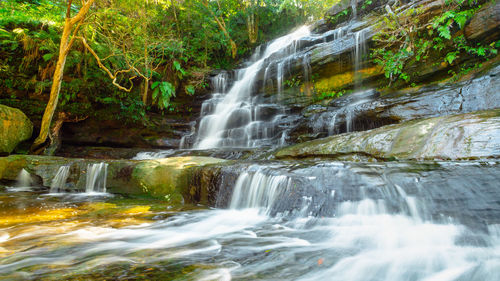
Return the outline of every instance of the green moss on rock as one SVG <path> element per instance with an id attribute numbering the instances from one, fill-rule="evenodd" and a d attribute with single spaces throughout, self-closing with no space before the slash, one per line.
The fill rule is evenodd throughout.
<path id="1" fill-rule="evenodd" d="M 0 157 L 0 180 L 15 181 L 22 168 L 26 170 L 31 174 L 41 179 L 43 185 L 48 187 L 61 166 L 66 165 L 70 166 L 70 175 L 67 182 L 76 190 L 81 191 L 85 190 L 86 172 L 88 164 L 104 162 L 108 164 L 107 183 L 107 190 L 113 193 L 136 195 L 145 195 L 169 200 L 173 203 L 179 203 L 185 200 L 189 201 L 192 187 L 188 183 L 196 170 L 206 165 L 225 162 L 226 160 L 208 157 L 175 157 L 162 159 L 138 161 L 134 160 L 105 160 L 55 157 L 45 156 L 19 155 L 12 155 L 7 157 Z"/>
<path id="2" fill-rule="evenodd" d="M 461 159 L 496 158 L 500 157 L 500 120 L 498 116 L 500 109 L 466 114 L 454 115 L 416 120 L 394 125 L 385 126 L 370 131 L 348 133 L 311 141 L 282 149 L 276 153 L 276 158 L 310 158 L 325 157 L 339 159 L 340 157 L 345 160 L 347 155 L 352 155 L 354 160 L 360 155 L 370 156 L 374 159 L 388 160 L 405 159 L 421 160 L 442 159 L 456 160 Z"/>
<path id="3" fill-rule="evenodd" d="M 19 109 L 8 107 L 4 105 L 0 105 L 0 154 L 6 153 L 8 154 L 12 152 L 19 143 L 30 138 L 32 134 L 33 129 L 33 125 L 26 115 L 21 111 Z"/>
<path id="4" fill-rule="evenodd" d="M 175 157 L 169 158 L 145 161 L 141 161 L 134 169 L 132 173 L 132 182 L 141 187 L 143 192 L 155 197 L 163 197 L 174 202 L 178 202 L 183 199 L 182 194 L 189 193 L 189 178 L 193 171 L 191 168 L 211 164 L 223 162 L 225 160 L 207 157 Z"/>

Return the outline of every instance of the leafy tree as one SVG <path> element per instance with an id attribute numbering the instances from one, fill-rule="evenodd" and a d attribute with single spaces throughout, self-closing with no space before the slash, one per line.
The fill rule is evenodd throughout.
<path id="1" fill-rule="evenodd" d="M 40 152 L 40 147 L 46 142 L 49 132 L 51 122 L 57 106 L 60 89 L 67 57 L 76 38 L 79 30 L 84 21 L 91 6 L 95 0 L 82 0 L 82 6 L 76 15 L 72 17 L 71 14 L 71 8 L 72 0 L 69 0 L 68 2 L 65 20 L 59 48 L 59 56 L 56 65 L 53 77 L 53 81 L 51 89 L 48 103 L 42 118 L 40 133 L 33 143 L 31 150 L 34 152 Z"/>

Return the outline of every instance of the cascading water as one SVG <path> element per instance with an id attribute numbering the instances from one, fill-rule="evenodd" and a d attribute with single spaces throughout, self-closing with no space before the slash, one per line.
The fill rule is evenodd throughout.
<path id="1" fill-rule="evenodd" d="M 101 192 L 106 192 L 106 187 L 107 171 L 108 163 L 95 163 L 93 164 L 88 164 L 86 174 L 86 182 L 85 191 L 86 193 Z"/>
<path id="2" fill-rule="evenodd" d="M 266 174 L 266 169 L 264 168 L 257 167 L 257 170 L 252 172 L 245 172 L 239 176 L 238 180 L 236 181 L 230 205 L 230 209 L 257 208 L 263 208 L 268 212 L 277 198 L 287 187 L 291 180 L 286 175 L 278 175 Z"/>
<path id="3" fill-rule="evenodd" d="M 362 81 L 361 64 L 366 53 L 367 46 L 366 45 L 367 40 L 366 39 L 366 35 L 369 31 L 370 30 L 368 27 L 367 29 L 363 29 L 354 33 L 355 42 L 354 63 L 354 86 L 355 90 L 361 88 Z"/>
<path id="4" fill-rule="evenodd" d="M 262 116 L 257 108 L 265 106 L 254 102 L 253 97 L 258 77 L 263 71 L 265 81 L 269 65 L 275 65 L 277 69 L 277 81 L 278 93 L 282 88 L 284 72 L 289 63 L 289 57 L 297 52 L 298 45 L 297 40 L 310 34 L 309 28 L 304 26 L 292 33 L 277 39 L 268 45 L 262 55 L 254 55 L 254 62 L 246 68 L 236 71 L 236 78 L 231 88 L 225 93 L 227 85 L 225 78 L 220 74 L 215 78 L 214 85 L 215 92 L 211 98 L 202 105 L 202 117 L 200 122 L 194 147 L 198 149 L 204 149 L 222 147 L 253 147 L 268 142 L 278 142 L 281 135 L 276 129 L 275 120 L 279 114 Z M 262 52 L 257 49 L 256 54 Z"/>
<path id="5" fill-rule="evenodd" d="M 25 170 L 26 169 L 21 169 L 21 170 L 18 175 L 16 185 L 18 187 L 25 187 L 30 188 L 33 183 L 30 173 Z"/>
<path id="6" fill-rule="evenodd" d="M 423 163 L 345 163 L 339 162 L 293 165 L 280 164 L 233 167 L 228 177 L 238 175 L 232 196 L 228 203 L 229 209 L 212 209 L 180 212 L 175 214 L 151 210 L 146 213 L 151 216 L 157 212 L 152 221 L 144 222 L 144 215 L 139 213 L 140 224 L 127 227 L 115 227 L 116 219 L 105 217 L 117 213 L 117 204 L 96 204 L 91 210 L 104 208 L 109 205 L 113 212 L 99 212 L 104 219 L 95 224 L 85 221 L 89 216 L 85 212 L 74 221 L 36 224 L 31 232 L 23 225 L 24 232 L 11 231 L 11 227 L 0 229 L 2 247 L 8 250 L 21 241 L 24 247 L 0 259 L 0 274 L 8 279 L 22 279 L 27 276 L 33 279 L 128 279 L 247 280 L 327 280 L 382 281 L 386 280 L 495 281 L 500 280 L 500 208 L 498 187 L 500 162 Z M 73 216 L 86 207 L 88 202 L 76 208 L 72 202 L 63 208 L 75 208 Z M 144 208 L 135 207 L 125 213 L 127 218 Z M 42 204 L 53 204 L 53 198 Z M 118 220 L 124 220 L 121 213 Z M 79 226 L 78 220 L 85 220 Z M 43 240 L 43 247 L 38 246 Z"/>
<path id="7" fill-rule="evenodd" d="M 57 193 L 63 190 L 64 190 L 66 184 L 67 178 L 68 180 L 69 174 L 70 166 L 66 165 L 65 166 L 61 166 L 53 179 L 50 186 L 50 193 Z"/>

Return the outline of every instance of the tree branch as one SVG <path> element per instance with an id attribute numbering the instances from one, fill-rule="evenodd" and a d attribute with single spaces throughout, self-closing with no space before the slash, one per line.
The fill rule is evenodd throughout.
<path id="1" fill-rule="evenodd" d="M 119 89 L 124 91 L 129 92 L 133 89 L 133 84 L 132 80 L 138 76 L 133 76 L 128 79 L 132 85 L 128 88 L 122 86 L 116 81 L 119 74 L 127 73 L 133 71 L 131 70 L 135 70 L 135 67 L 131 67 L 130 69 L 117 71 L 113 73 L 103 64 L 101 60 L 97 54 L 88 44 L 85 38 L 81 37 L 76 37 L 81 40 L 87 50 L 93 55 L 97 62 L 100 68 L 104 70 L 112 80 L 112 84 L 119 88 Z"/>

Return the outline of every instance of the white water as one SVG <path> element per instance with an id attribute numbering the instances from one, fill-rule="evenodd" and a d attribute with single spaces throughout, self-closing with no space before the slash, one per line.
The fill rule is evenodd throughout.
<path id="1" fill-rule="evenodd" d="M 61 166 L 52 181 L 50 187 L 50 193 L 57 193 L 63 190 L 64 190 L 66 183 L 67 179 L 69 176 L 69 172 L 70 166 L 65 165 L 67 166 Z"/>
<path id="2" fill-rule="evenodd" d="M 21 170 L 18 175 L 17 178 L 16 186 L 20 188 L 24 188 L 23 187 L 27 188 L 31 187 L 31 186 L 33 183 L 30 173 L 25 170 L 26 169 L 21 169 Z"/>
<path id="3" fill-rule="evenodd" d="M 257 75 L 262 71 L 267 72 L 267 66 L 263 63 L 273 55 L 273 60 L 283 58 L 285 59 L 277 62 L 277 69 L 278 93 L 282 89 L 284 73 L 287 62 L 286 58 L 297 51 L 297 40 L 310 34 L 309 28 L 305 25 L 294 32 L 275 40 L 269 44 L 261 56 L 259 49 L 254 56 L 254 62 L 246 68 L 236 71 L 236 80 L 226 95 L 227 79 L 226 74 L 221 74 L 216 77 L 215 90 L 212 99 L 206 101 L 202 107 L 202 118 L 200 122 L 194 147 L 198 149 L 205 149 L 221 147 L 251 147 L 259 145 L 259 140 L 268 139 L 275 137 L 273 120 L 263 120 L 256 110 L 256 105 L 252 99 Z"/>
<path id="4" fill-rule="evenodd" d="M 49 243 L 58 247 L 39 249 L 28 249 L 15 254 L 15 259 L 0 260 L 0 274 L 23 274 L 23 268 L 35 265 L 71 266 L 73 272 L 99 271 L 103 268 L 127 269 L 131 266 L 158 268 L 164 266 L 166 272 L 179 266 L 204 265 L 197 270 L 187 272 L 183 277 L 189 280 L 307 280 L 370 281 L 399 280 L 448 281 L 496 281 L 500 279 L 500 224 L 488 224 L 485 229 L 471 229 L 450 217 L 437 222 L 429 218 L 425 199 L 407 193 L 402 187 L 390 184 L 390 179 L 378 187 L 385 196 L 380 199 L 370 199 L 365 188 L 359 187 L 362 200 L 338 202 L 335 217 L 316 217 L 302 216 L 291 218 L 284 214 L 269 216 L 268 211 L 290 193 L 298 191 L 294 185 L 293 176 L 276 172 L 273 167 L 251 166 L 238 177 L 231 203 L 231 210 L 209 210 L 181 213 L 160 221 L 122 228 L 86 226 L 59 234 L 57 230 L 41 229 L 34 233 L 1 237 L 10 244 L 39 234 L 44 231 L 54 231 Z M 347 172 L 340 164 L 326 166 L 333 173 Z M 340 188 L 324 195 L 334 198 L 343 192 Z M 317 174 L 306 173 L 302 180 L 315 180 Z M 394 202 L 399 202 L 399 211 L 390 211 Z M 305 204 L 315 204 L 310 200 L 304 200 Z"/>
<path id="5" fill-rule="evenodd" d="M 163 158 L 167 158 L 173 155 L 176 151 L 171 149 L 169 150 L 165 150 L 157 152 L 140 152 L 133 158 L 131 159 L 136 160 L 146 160 Z"/>
<path id="6" fill-rule="evenodd" d="M 265 174 L 261 168 L 257 168 L 256 172 L 245 172 L 241 174 L 235 184 L 235 185 L 230 206 L 231 209 L 254 208 L 263 208 L 267 211 L 269 211 L 273 204 L 280 194 L 280 190 L 285 189 L 290 182 L 288 177 L 281 175 L 278 176 Z"/>
<path id="7" fill-rule="evenodd" d="M 329 136 L 334 135 L 336 131 L 335 130 L 336 121 L 337 113 L 334 113 L 331 119 L 330 126 L 328 128 L 328 134 Z"/>
<path id="8" fill-rule="evenodd" d="M 16 183 L 15 187 L 8 187 L 9 192 L 10 191 L 17 192 L 27 191 L 31 191 L 33 183 L 33 180 L 29 172 L 28 173 L 25 169 L 21 169 L 16 179 Z"/>
<path id="9" fill-rule="evenodd" d="M 96 192 L 105 193 L 106 191 L 107 168 L 108 164 L 106 163 L 97 163 L 93 164 L 88 164 L 86 174 L 86 182 L 85 193 L 92 193 Z"/>
<path id="10" fill-rule="evenodd" d="M 463 225 L 454 218 L 444 216 L 437 220 L 432 219 L 428 200 L 432 190 L 447 189 L 454 183 L 439 182 L 439 176 L 448 176 L 447 181 L 455 176 L 438 169 L 434 186 L 412 177 L 426 177 L 427 172 L 407 173 L 404 165 L 400 171 L 388 164 L 381 175 L 375 165 L 360 167 L 351 164 L 330 163 L 313 169 L 296 170 L 283 173 L 276 167 L 252 165 L 238 176 L 231 201 L 231 209 L 182 212 L 154 222 L 121 228 L 88 224 L 73 228 L 67 223 L 63 232 L 57 225 L 38 227 L 35 231 L 7 234 L 0 234 L 0 243 L 15 244 L 19 241 L 51 237 L 43 242 L 44 247 L 29 248 L 0 260 L 0 274 L 12 277 L 31 276 L 29 269 L 39 265 L 37 273 L 50 273 L 51 268 L 63 268 L 57 275 L 67 272 L 100 272 L 104 270 L 118 270 L 127 276 L 131 267 L 147 268 L 165 272 L 167 278 L 170 271 L 179 271 L 179 267 L 187 269 L 182 278 L 189 280 L 320 280 L 386 281 L 399 280 L 448 281 L 500 281 L 500 224 L 491 223 L 478 221 L 484 228 Z M 359 200 L 336 201 L 335 216 L 330 217 L 292 216 L 284 214 L 269 216 L 269 210 L 278 204 L 288 202 L 286 196 L 300 191 L 298 184 L 317 180 L 324 175 L 327 182 L 338 178 L 339 187 L 321 195 L 333 199 L 345 197 L 347 192 L 359 193 Z M 477 182 L 478 186 L 470 185 L 467 198 L 493 213 L 498 211 L 498 204 L 481 194 L 482 185 L 498 178 L 494 164 L 479 163 L 485 169 L 480 177 L 462 179 L 468 184 Z M 394 176 L 401 172 L 407 183 L 405 187 L 393 183 Z M 355 169 L 363 169 L 364 178 L 348 177 Z M 451 170 L 469 165 L 470 169 L 476 169 L 474 164 L 458 163 Z M 297 209 L 315 203 L 306 197 Z M 372 200 L 373 187 L 384 196 Z M 465 208 L 469 204 L 463 204 L 463 213 L 470 211 Z M 472 173 L 476 170 L 459 170 Z M 193 265 L 197 270 L 188 270 Z"/>

